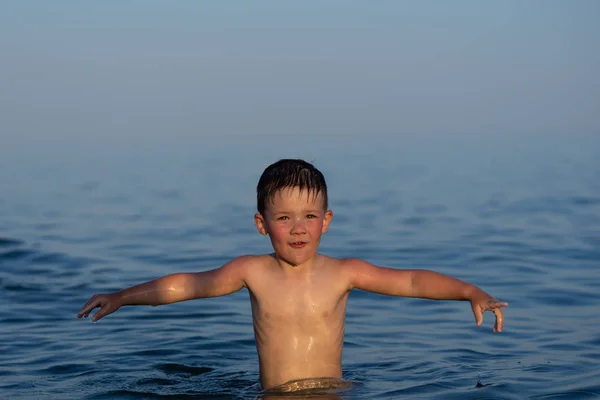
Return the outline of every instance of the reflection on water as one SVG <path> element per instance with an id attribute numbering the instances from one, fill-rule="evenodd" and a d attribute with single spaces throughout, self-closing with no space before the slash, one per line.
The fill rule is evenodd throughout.
<path id="1" fill-rule="evenodd" d="M 151 144 L 98 153 L 94 147 L 72 155 L 60 150 L 34 154 L 0 154 L 0 389 L 2 397 L 31 399 L 277 398 L 257 391 L 258 369 L 247 293 L 160 307 L 129 307 L 95 324 L 75 319 L 75 314 L 92 293 L 115 290 L 176 271 L 199 271 L 219 266 L 237 254 L 270 252 L 269 242 L 253 230 L 254 188 L 262 169 L 276 158 L 294 156 L 312 160 L 327 176 L 334 219 L 322 242 L 322 252 L 337 257 L 361 257 L 380 265 L 401 268 L 429 268 L 474 282 L 509 304 L 503 334 L 492 334 L 493 315 L 485 315 L 483 327 L 476 327 L 467 303 L 392 298 L 358 291 L 350 293 L 343 360 L 344 379 L 353 382 L 352 388 L 331 394 L 303 394 L 296 398 L 582 399 L 600 397 L 600 323 L 596 313 L 600 304 L 600 197 L 598 139 L 574 136 L 567 138 L 372 138 L 345 142 L 343 150 L 336 140 L 320 139 L 319 146 L 281 139 L 251 140 L 195 146 L 183 144 L 152 148 Z"/>
<path id="2" fill-rule="evenodd" d="M 292 393 L 296 395 L 337 395 L 344 390 L 346 391 L 352 387 L 352 382 L 338 378 L 326 377 L 317 378 L 294 380 L 272 388 L 265 390 L 263 394 L 270 396 L 275 396 Z"/>

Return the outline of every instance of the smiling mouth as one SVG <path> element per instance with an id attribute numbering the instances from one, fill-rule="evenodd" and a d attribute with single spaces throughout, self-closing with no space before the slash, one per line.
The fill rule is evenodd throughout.
<path id="1" fill-rule="evenodd" d="M 296 248 L 300 248 L 305 246 L 306 244 L 306 242 L 301 242 L 302 241 L 298 242 L 294 242 L 290 243 L 290 246 Z"/>

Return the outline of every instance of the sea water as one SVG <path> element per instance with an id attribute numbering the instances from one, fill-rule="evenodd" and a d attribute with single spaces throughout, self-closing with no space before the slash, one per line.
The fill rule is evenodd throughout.
<path id="1" fill-rule="evenodd" d="M 476 326 L 468 303 L 387 297 L 358 291 L 349 294 L 343 361 L 344 378 L 355 383 L 351 389 L 314 398 L 407 399 L 580 399 L 600 396 L 600 139 L 589 135 L 556 135 L 334 136 L 253 136 L 162 139 L 89 139 L 11 143 L 0 146 L 0 399 L 134 399 L 259 398 L 257 359 L 247 292 L 160 307 L 127 307 L 95 323 L 74 316 L 93 293 L 113 291 L 174 272 L 203 271 L 219 266 L 237 255 L 271 252 L 268 239 L 259 235 L 253 225 L 256 183 L 264 167 L 280 158 L 297 157 L 313 162 L 327 177 L 334 220 L 320 247 L 323 253 L 339 257 L 359 257 L 376 264 L 396 268 L 428 268 L 472 282 L 508 303 L 503 333 L 492 333 L 493 315 L 486 312 L 483 327 Z"/>

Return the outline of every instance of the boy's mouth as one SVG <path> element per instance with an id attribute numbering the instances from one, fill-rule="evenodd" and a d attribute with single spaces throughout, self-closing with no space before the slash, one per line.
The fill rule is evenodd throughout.
<path id="1" fill-rule="evenodd" d="M 299 242 L 294 242 L 290 243 L 290 246 L 294 248 L 301 248 L 305 246 L 306 244 L 306 242 L 298 241 Z"/>

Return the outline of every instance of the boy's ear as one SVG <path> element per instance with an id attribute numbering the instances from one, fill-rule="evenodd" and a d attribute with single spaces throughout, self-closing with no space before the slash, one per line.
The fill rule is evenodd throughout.
<path id="1" fill-rule="evenodd" d="M 260 213 L 256 213 L 254 217 L 255 224 L 258 232 L 262 235 L 267 235 L 267 231 L 265 222 L 264 218 Z"/>
<path id="2" fill-rule="evenodd" d="M 333 217 L 333 213 L 331 210 L 327 210 L 324 215 L 323 225 L 322 229 L 322 233 L 326 233 L 328 229 L 330 223 Z"/>

